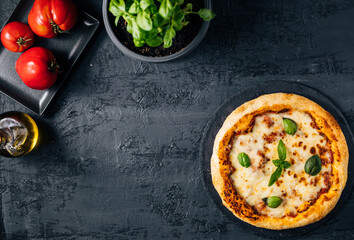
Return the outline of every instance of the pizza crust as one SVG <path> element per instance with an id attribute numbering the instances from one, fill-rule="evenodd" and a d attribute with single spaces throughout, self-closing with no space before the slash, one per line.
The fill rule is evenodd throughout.
<path id="1" fill-rule="evenodd" d="M 224 206 L 228 208 L 235 216 L 244 221 L 258 227 L 277 230 L 300 227 L 316 222 L 326 216 L 335 206 L 338 201 L 347 181 L 347 172 L 349 155 L 345 138 L 337 122 L 330 113 L 314 102 L 304 97 L 295 94 L 277 93 L 260 96 L 260 97 L 245 103 L 232 112 L 227 118 L 218 133 L 215 139 L 211 161 L 211 172 L 213 185 L 223 201 Z M 221 161 L 225 148 L 229 143 L 227 140 L 236 129 L 246 126 L 249 122 L 243 122 L 243 117 L 263 109 L 276 109 L 280 109 L 289 108 L 293 110 L 308 111 L 315 119 L 316 123 L 331 142 L 331 149 L 333 153 L 334 161 L 332 165 L 331 187 L 327 193 L 322 193 L 314 204 L 309 204 L 304 208 L 305 210 L 294 217 L 286 216 L 282 218 L 278 218 L 261 215 L 252 215 L 252 211 L 251 207 L 247 205 L 240 195 L 237 194 L 235 189 L 231 189 L 229 181 L 223 174 L 227 170 L 227 166 Z"/>

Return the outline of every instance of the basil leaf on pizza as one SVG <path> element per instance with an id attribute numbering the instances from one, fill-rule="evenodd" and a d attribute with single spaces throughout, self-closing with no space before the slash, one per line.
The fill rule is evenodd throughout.
<path id="1" fill-rule="evenodd" d="M 280 140 L 278 144 L 278 149 L 277 147 L 278 155 L 279 159 L 282 161 L 284 161 L 286 159 L 286 155 L 287 155 L 285 146 L 282 140 Z"/>
<path id="2" fill-rule="evenodd" d="M 250 160 L 247 154 L 243 153 L 240 153 L 238 156 L 238 160 L 241 166 L 246 167 L 244 168 L 248 168 L 251 165 Z"/>
<path id="3" fill-rule="evenodd" d="M 272 197 L 264 198 L 262 199 L 268 207 L 272 208 L 276 208 L 281 204 L 282 200 L 282 199 L 276 196 L 270 196 Z"/>
<path id="4" fill-rule="evenodd" d="M 318 174 L 321 171 L 322 165 L 320 157 L 316 154 L 317 155 L 314 155 L 307 160 L 305 166 L 304 165 L 305 172 L 312 176 L 314 176 Z"/>
<path id="5" fill-rule="evenodd" d="M 285 131 L 287 134 L 293 135 L 295 134 L 297 130 L 297 126 L 295 122 L 292 120 L 287 118 L 283 118 L 283 122 Z"/>
<path id="6" fill-rule="evenodd" d="M 283 163 L 283 161 L 278 159 L 276 160 L 274 160 L 272 161 L 275 166 L 277 167 L 281 167 Z"/>
<path id="7" fill-rule="evenodd" d="M 273 160 L 273 164 L 277 167 L 276 171 L 272 174 L 268 184 L 268 186 L 272 186 L 279 178 L 281 175 L 283 171 L 281 170 L 291 167 L 291 164 L 287 161 L 285 161 L 286 157 L 286 148 L 282 140 L 280 140 L 278 144 L 278 148 L 277 148 L 279 160 Z"/>
<path id="8" fill-rule="evenodd" d="M 279 178 L 282 175 L 283 169 L 280 165 L 273 173 L 270 178 L 268 185 L 268 186 L 272 186 Z"/>
<path id="9" fill-rule="evenodd" d="M 291 167 L 291 166 L 290 162 L 286 161 L 285 160 L 282 164 L 282 167 L 285 169 L 287 169 Z"/>
<path id="10" fill-rule="evenodd" d="M 211 173 L 213 184 L 224 204 L 235 216 L 246 222 L 258 227 L 277 230 L 304 226 L 320 220 L 332 210 L 338 201 L 347 181 L 347 172 L 349 155 L 345 138 L 338 124 L 331 114 L 314 102 L 299 95 L 282 93 L 275 93 L 261 96 L 243 104 L 229 115 L 216 136 L 211 161 Z"/>

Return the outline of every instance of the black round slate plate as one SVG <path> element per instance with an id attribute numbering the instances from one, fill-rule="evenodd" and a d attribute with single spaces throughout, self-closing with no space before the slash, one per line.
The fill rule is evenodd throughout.
<path id="1" fill-rule="evenodd" d="M 316 90 L 301 84 L 289 82 L 275 81 L 270 81 L 255 85 L 236 95 L 223 103 L 209 123 L 206 128 L 201 142 L 201 146 L 199 155 L 201 163 L 203 178 L 204 182 L 204 186 L 216 204 L 231 220 L 244 229 L 266 238 L 270 238 L 274 239 L 298 236 L 309 232 L 319 227 L 329 220 L 342 208 L 343 204 L 350 194 L 354 181 L 353 175 L 354 169 L 353 153 L 354 147 L 353 135 L 347 122 L 339 109 L 325 96 Z M 304 96 L 317 103 L 333 115 L 339 124 L 345 136 L 348 145 L 350 158 L 348 168 L 348 179 L 344 190 L 335 208 L 323 219 L 315 223 L 303 227 L 284 230 L 271 230 L 255 227 L 242 221 L 233 215 L 228 209 L 224 207 L 221 200 L 212 183 L 210 171 L 210 159 L 212 155 L 213 146 L 215 137 L 227 116 L 239 106 L 246 102 L 262 95 L 277 92 L 292 93 Z"/>

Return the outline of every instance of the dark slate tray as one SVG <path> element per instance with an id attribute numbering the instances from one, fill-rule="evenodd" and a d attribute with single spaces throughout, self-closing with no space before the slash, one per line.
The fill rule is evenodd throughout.
<path id="1" fill-rule="evenodd" d="M 45 110 L 62 84 L 68 76 L 73 66 L 99 26 L 99 21 L 88 14 L 79 10 L 79 19 L 77 25 L 66 34 L 61 34 L 55 38 L 49 39 L 41 38 L 37 36 L 35 41 L 34 46 L 41 46 L 50 49 L 56 57 L 60 66 L 62 72 L 59 76 L 55 84 L 49 89 L 40 91 L 28 88 L 22 81 L 17 74 L 15 68 L 16 61 L 21 54 L 8 51 L 1 43 L 0 46 L 0 91 L 16 101 L 20 103 L 34 112 L 41 115 Z M 12 14 L 4 26 L 9 22 L 18 21 L 27 23 L 28 15 L 33 5 L 34 0 L 21 0 Z"/>
<path id="2" fill-rule="evenodd" d="M 288 82 L 276 81 L 269 81 L 251 87 L 229 99 L 221 105 L 214 116 L 208 124 L 204 133 L 199 154 L 202 169 L 204 186 L 217 206 L 221 209 L 224 214 L 228 216 L 231 220 L 244 229 L 266 238 L 270 238 L 275 239 L 293 237 L 308 233 L 322 225 L 333 217 L 342 207 L 345 201 L 349 197 L 354 181 L 354 154 L 353 156 L 354 146 L 353 136 L 350 127 L 339 109 L 325 96 L 316 90 L 301 84 Z M 271 230 L 255 227 L 238 219 L 222 204 L 221 200 L 212 183 L 210 171 L 210 159 L 212 155 L 213 146 L 215 137 L 227 116 L 239 106 L 245 102 L 253 99 L 264 94 L 275 93 L 277 92 L 292 93 L 304 96 L 312 100 L 317 103 L 333 115 L 339 124 L 345 136 L 348 145 L 349 151 L 348 179 L 344 190 L 335 208 L 323 219 L 315 223 L 299 228 L 284 230 Z"/>

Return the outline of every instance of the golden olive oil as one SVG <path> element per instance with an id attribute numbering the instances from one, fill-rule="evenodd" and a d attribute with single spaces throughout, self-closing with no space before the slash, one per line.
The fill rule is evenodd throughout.
<path id="1" fill-rule="evenodd" d="M 0 155 L 7 157 L 15 157 L 24 155 L 28 153 L 33 150 L 37 143 L 39 134 L 37 125 L 33 119 L 28 115 L 24 113 L 12 111 L 13 112 L 7 112 L 0 115 Z"/>

